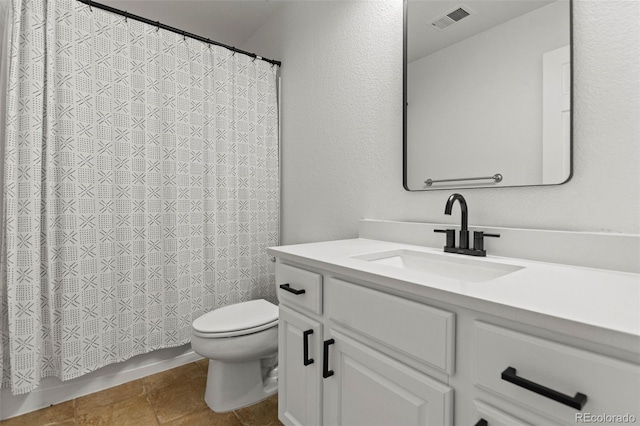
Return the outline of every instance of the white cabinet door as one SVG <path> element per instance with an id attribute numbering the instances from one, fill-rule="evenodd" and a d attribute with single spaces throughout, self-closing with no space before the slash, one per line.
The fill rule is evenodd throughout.
<path id="1" fill-rule="evenodd" d="M 431 425 L 440 426 L 452 424 L 453 390 L 447 386 L 332 329 L 324 343 L 334 341 L 327 346 L 326 354 L 323 359 L 323 377 L 323 416 L 325 425 L 363 426 L 416 425 Z"/>
<path id="2" fill-rule="evenodd" d="M 322 329 L 320 323 L 281 305 L 279 309 L 279 419 L 286 425 L 312 426 L 321 424 L 321 367 L 322 363 L 320 349 L 322 342 Z"/>

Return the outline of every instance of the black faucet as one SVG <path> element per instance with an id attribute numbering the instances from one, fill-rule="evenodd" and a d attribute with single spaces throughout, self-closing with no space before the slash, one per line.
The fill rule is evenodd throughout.
<path id="1" fill-rule="evenodd" d="M 454 202 L 459 202 L 461 209 L 461 229 L 459 234 L 460 238 L 459 248 L 455 246 L 455 229 L 449 229 L 444 230 L 436 229 L 434 232 L 446 233 L 446 244 L 444 248 L 445 252 L 469 255 L 474 256 L 486 256 L 486 252 L 484 249 L 484 237 L 500 237 L 500 234 L 488 234 L 481 231 L 474 231 L 474 245 L 472 249 L 469 248 L 468 213 L 468 209 L 466 201 L 461 194 L 455 193 L 448 198 L 445 208 L 445 214 L 451 215 Z"/>
<path id="2" fill-rule="evenodd" d="M 452 215 L 452 208 L 455 201 L 459 202 L 461 209 L 461 218 L 460 243 L 459 248 L 464 249 L 469 249 L 469 244 L 468 217 L 468 209 L 466 201 L 462 195 L 457 193 L 453 193 L 448 199 L 445 208 L 445 215 Z"/>

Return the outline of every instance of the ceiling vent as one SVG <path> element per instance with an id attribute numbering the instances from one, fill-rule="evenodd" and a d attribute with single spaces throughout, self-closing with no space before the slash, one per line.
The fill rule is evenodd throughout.
<path id="1" fill-rule="evenodd" d="M 458 8 L 431 23 L 433 26 L 439 29 L 444 29 L 450 26 L 471 15 L 471 12 L 467 8 L 459 7 Z"/>

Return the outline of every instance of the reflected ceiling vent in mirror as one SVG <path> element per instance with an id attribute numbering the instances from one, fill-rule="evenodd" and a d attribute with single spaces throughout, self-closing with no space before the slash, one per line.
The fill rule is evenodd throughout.
<path id="1" fill-rule="evenodd" d="M 451 12 L 447 14 L 432 22 L 431 21 L 431 25 L 436 28 L 441 30 L 446 28 L 454 24 L 471 15 L 471 11 L 466 7 L 460 6 Z"/>

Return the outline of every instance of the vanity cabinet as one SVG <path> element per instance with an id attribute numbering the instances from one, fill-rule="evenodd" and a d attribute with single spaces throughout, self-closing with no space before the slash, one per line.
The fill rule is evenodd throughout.
<path id="1" fill-rule="evenodd" d="M 599 329 L 590 340 L 556 330 L 554 319 L 545 318 L 543 325 L 526 323 L 528 312 L 510 309 L 496 313 L 500 308 L 477 305 L 461 297 L 444 300 L 409 293 L 391 280 L 388 284 L 343 268 L 321 268 L 312 262 L 308 265 L 298 259 L 279 258 L 276 267 L 276 281 L 280 303 L 279 344 L 279 418 L 286 425 L 438 425 L 463 425 L 494 426 L 531 425 L 558 426 L 589 422 L 590 416 L 613 415 L 640 421 L 640 339 L 618 348 L 608 343 L 619 337 Z"/>

